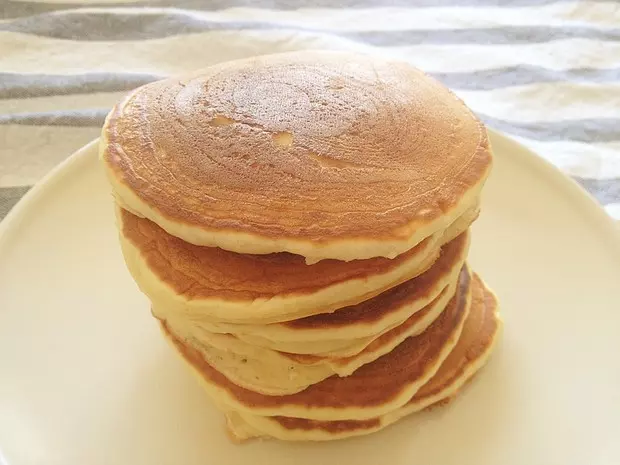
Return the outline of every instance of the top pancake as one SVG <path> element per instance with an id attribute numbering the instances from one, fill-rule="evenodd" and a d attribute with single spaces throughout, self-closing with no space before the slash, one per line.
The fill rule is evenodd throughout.
<path id="1" fill-rule="evenodd" d="M 215 246 L 234 252 L 260 254 L 285 251 L 304 256 L 310 263 L 329 258 L 344 260 L 397 256 L 448 225 L 475 202 L 492 162 L 485 128 L 466 106 L 445 87 L 408 64 L 342 52 L 300 52 L 259 57 L 217 65 L 191 75 L 159 81 L 137 89 L 113 109 L 106 120 L 101 139 L 101 157 L 120 205 L 153 221 L 173 235 L 196 245 Z"/>

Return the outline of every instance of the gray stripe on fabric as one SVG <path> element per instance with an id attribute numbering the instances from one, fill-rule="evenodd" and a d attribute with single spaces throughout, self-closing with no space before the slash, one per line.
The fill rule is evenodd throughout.
<path id="1" fill-rule="evenodd" d="M 484 115 L 478 115 L 488 126 L 513 135 L 540 141 L 559 141 L 566 140 L 590 143 L 620 141 L 620 118 L 611 118 L 568 120 L 561 121 L 527 122 L 507 121 Z"/>
<path id="2" fill-rule="evenodd" d="M 83 127 L 98 127 L 102 125 L 109 109 L 84 109 L 82 110 L 64 110 L 44 112 L 31 112 L 8 114 L 0 114 L 0 125 L 12 124 L 17 125 L 44 126 L 60 126 Z"/>
<path id="3" fill-rule="evenodd" d="M 608 179 L 593 179 L 577 177 L 573 178 L 580 184 L 604 205 L 612 203 L 620 202 L 620 178 Z"/>
<path id="4" fill-rule="evenodd" d="M 51 3 L 31 1 L 9 0 L 0 0 L 0 19 L 10 19 L 38 15 L 43 13 L 70 10 L 78 10 L 82 7 L 93 8 L 120 7 L 145 6 L 145 2 L 136 1 L 134 2 L 129 1 L 125 2 L 112 4 L 103 2 L 101 3 L 90 3 L 82 5 L 78 3 Z"/>
<path id="5" fill-rule="evenodd" d="M 48 13 L 16 20 L 0 25 L 0 30 L 60 39 L 88 41 L 102 41 L 145 40 L 194 33 L 223 30 L 276 30 L 289 29 L 316 32 L 327 32 L 323 30 L 290 27 L 268 22 L 237 21 L 231 22 L 212 21 L 181 11 L 161 13 L 152 13 L 141 15 L 129 13 L 90 13 L 70 12 Z M 348 32 L 339 34 L 346 38 L 365 42 L 377 46 L 392 46 L 424 44 L 510 44 L 539 43 L 553 40 L 581 38 L 610 41 L 620 41 L 620 29 L 602 29 L 587 27 L 508 26 L 492 28 L 378 31 Z"/>
<path id="6" fill-rule="evenodd" d="M 30 98 L 57 95 L 67 95 L 100 92 L 108 92 L 129 91 L 139 86 L 167 77 L 163 75 L 135 73 L 90 73 L 70 75 L 0 73 L 0 99 L 17 98 Z M 449 87 L 460 90 L 490 90 L 512 86 L 564 81 L 584 83 L 588 82 L 597 83 L 620 81 L 620 68 L 608 69 L 599 69 L 583 68 L 558 71 L 535 66 L 522 65 L 516 66 L 469 72 L 441 73 L 429 73 Z"/>
<path id="7" fill-rule="evenodd" d="M 17 187 L 0 187 L 0 221 L 7 215 L 9 211 L 26 193 L 32 186 L 19 186 Z"/>
<path id="8" fill-rule="evenodd" d="M 303 8 L 335 8 L 344 9 L 348 8 L 393 7 L 425 8 L 430 7 L 503 7 L 538 6 L 569 2 L 574 0 L 433 0 L 340 0 L 336 2 L 331 0 L 191 0 L 150 0 L 141 2 L 133 1 L 114 3 L 91 3 L 84 5 L 90 8 L 104 7 L 143 6 L 180 8 L 211 11 L 237 7 L 248 7 L 266 9 L 291 10 Z M 0 17 L 5 19 L 28 16 L 47 12 L 77 9 L 82 5 L 75 3 L 48 3 L 32 1 L 4 0 L 0 3 Z M 601 0 L 611 2 L 616 0 Z"/>
<path id="9" fill-rule="evenodd" d="M 514 66 L 470 72 L 438 73 L 429 73 L 448 87 L 461 90 L 490 90 L 513 86 L 555 82 L 603 83 L 607 82 L 620 81 L 620 68 L 603 69 L 579 68 L 564 70 L 553 70 L 537 66 L 525 65 Z"/>
<path id="10" fill-rule="evenodd" d="M 452 44 L 470 44 L 489 45 L 540 43 L 558 40 L 580 38 L 607 41 L 620 41 L 620 29 L 604 29 L 585 27 L 517 26 L 506 26 L 504 27 L 443 30 L 412 30 L 390 31 L 375 31 L 344 34 L 348 38 L 362 41 L 375 46 L 401 46 L 423 44 L 445 45 Z"/>
<path id="11" fill-rule="evenodd" d="M 481 114 L 481 119 L 491 127 L 507 133 L 530 139 L 544 141 L 559 141 L 566 140 L 591 143 L 620 141 L 620 119 L 614 118 L 588 119 L 545 122 L 524 123 L 513 121 L 506 121 Z M 13 124 L 47 126 L 97 127 L 102 125 L 109 109 L 86 109 L 79 110 L 21 113 L 0 115 L 0 124 Z"/>
<path id="12" fill-rule="evenodd" d="M 0 99 L 41 97 L 55 95 L 65 95 L 104 92 L 128 91 L 145 84 L 164 78 L 166 76 L 143 73 L 109 73 L 101 72 L 69 75 L 33 74 L 7 73 L 0 73 Z"/>

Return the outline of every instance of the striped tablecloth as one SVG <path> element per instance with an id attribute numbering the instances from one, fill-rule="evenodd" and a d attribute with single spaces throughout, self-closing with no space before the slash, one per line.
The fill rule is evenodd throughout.
<path id="1" fill-rule="evenodd" d="M 594 194 L 612 215 L 620 219 L 620 5 L 619 1 L 559 0 L 99 0 L 83 2 L 68 0 L 0 0 L 0 219 L 16 201 L 51 168 L 97 135 L 107 110 L 129 89 L 165 76 L 209 65 L 218 61 L 271 52 L 310 48 L 357 48 L 398 55 L 425 70 L 453 89 L 492 127 L 509 134 L 561 168 Z"/>

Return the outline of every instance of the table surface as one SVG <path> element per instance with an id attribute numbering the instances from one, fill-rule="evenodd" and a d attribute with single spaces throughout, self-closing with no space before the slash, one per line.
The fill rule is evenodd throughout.
<path id="1" fill-rule="evenodd" d="M 233 0 L 86 0 L 0 0 L 0 218 L 4 217 L 19 198 L 51 168 L 98 135 L 107 110 L 129 90 L 150 81 L 225 60 L 265 53 L 311 48 L 372 49 L 410 61 L 446 84 L 468 103 L 486 123 L 525 144 L 578 181 L 598 199 L 612 216 L 620 220 L 620 1 L 561 0 Z"/>

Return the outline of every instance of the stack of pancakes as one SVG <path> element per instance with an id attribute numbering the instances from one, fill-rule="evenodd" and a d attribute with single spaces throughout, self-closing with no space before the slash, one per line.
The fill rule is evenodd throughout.
<path id="1" fill-rule="evenodd" d="M 189 75 L 153 83 L 135 90 L 109 113 L 101 138 L 101 158 L 114 192 L 122 250 L 129 269 L 141 290 L 148 296 L 165 337 L 201 379 L 208 394 L 226 414 L 229 429 L 237 440 L 259 436 L 293 440 L 330 440 L 368 433 L 382 428 L 408 414 L 452 398 L 487 360 L 500 329 L 496 299 L 466 263 L 470 240 L 469 226 L 478 216 L 481 190 L 493 161 L 484 127 L 462 102 L 443 86 L 407 64 L 340 52 L 303 52 L 267 56 L 226 63 Z"/>

